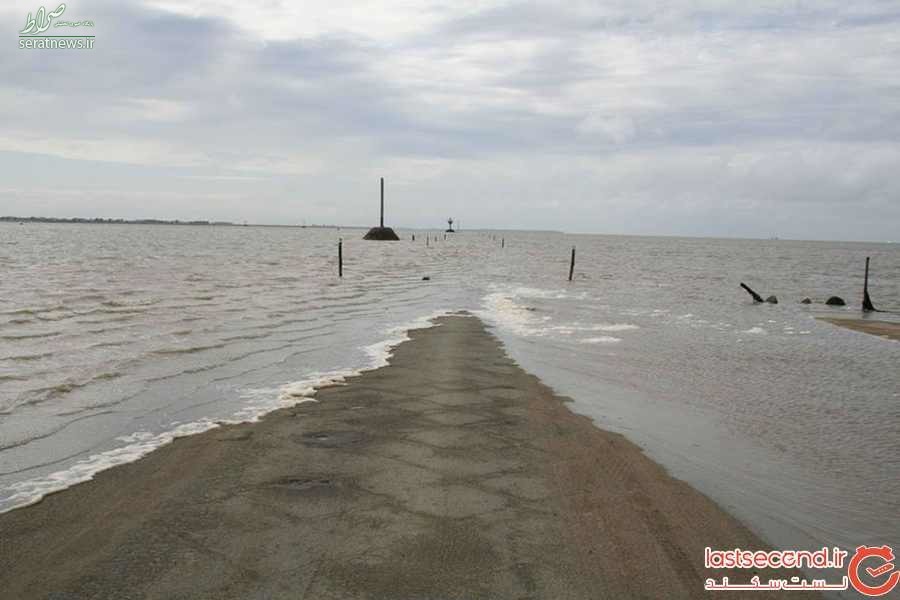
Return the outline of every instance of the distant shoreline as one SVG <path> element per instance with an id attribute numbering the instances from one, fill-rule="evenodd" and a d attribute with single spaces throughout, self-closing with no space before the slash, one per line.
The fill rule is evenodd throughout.
<path id="1" fill-rule="evenodd" d="M 140 219 L 89 218 L 77 217 L 70 218 L 54 217 L 30 217 L 0 216 L 0 223 L 70 224 L 136 225 L 168 225 L 193 226 L 248 227 L 292 228 L 309 229 L 358 230 L 363 231 L 368 230 L 371 226 L 357 225 L 311 224 L 312 225 L 247 223 L 238 223 L 227 221 L 190 220 Z M 397 226 L 396 229 L 401 230 L 427 233 L 432 232 L 443 232 L 443 225 L 433 228 L 411 227 Z M 524 230 L 491 229 L 469 229 L 468 232 L 514 232 Z M 566 233 L 553 230 L 526 230 L 531 233 Z M 454 233 L 461 233 L 461 229 Z"/>
<path id="2" fill-rule="evenodd" d="M 0 222 L 25 223 L 72 224 L 113 224 L 136 225 L 176 225 L 199 226 L 252 227 L 277 227 L 323 229 L 366 229 L 362 226 L 317 225 L 262 224 L 252 223 L 237 223 L 226 221 L 217 221 L 195 220 L 188 221 L 155 219 L 132 219 L 90 218 L 32 217 L 1 216 Z"/>
<path id="3" fill-rule="evenodd" d="M 0 223 L 98 224 L 141 225 L 180 225 L 236 227 L 257 227 L 323 229 L 369 230 L 370 225 L 276 224 L 252 223 L 237 223 L 226 221 L 139 219 L 32 217 L 1 216 Z M 466 231 L 470 233 L 532 233 L 555 234 L 574 236 L 591 236 L 657 238 L 703 240 L 715 240 L 792 243 L 797 242 L 824 243 L 882 244 L 896 245 L 900 242 L 886 240 L 810 239 L 793 238 L 731 237 L 716 235 L 701 236 L 695 235 L 673 234 L 625 233 L 570 231 L 550 229 L 527 229 L 484 227 L 476 227 L 464 230 L 457 229 L 455 233 Z M 434 227 L 408 226 L 394 226 L 398 230 L 418 232 L 444 232 L 444 225 Z"/>

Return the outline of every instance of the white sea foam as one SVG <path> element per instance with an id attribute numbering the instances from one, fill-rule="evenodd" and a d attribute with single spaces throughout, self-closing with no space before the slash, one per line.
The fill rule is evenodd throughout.
<path id="1" fill-rule="evenodd" d="M 41 477 L 14 483 L 5 489 L 14 493 L 5 499 L 4 505 L 0 513 L 34 504 L 48 494 L 62 490 L 77 484 L 91 480 L 96 473 L 117 466 L 135 461 L 156 449 L 170 443 L 177 438 L 204 432 L 219 426 L 219 423 L 209 420 L 203 420 L 192 423 L 182 424 L 169 431 L 155 435 L 148 432 L 139 432 L 118 438 L 129 443 L 125 446 L 96 454 L 76 463 L 69 468 Z"/>
<path id="2" fill-rule="evenodd" d="M 571 297 L 578 299 L 584 299 L 588 296 L 585 291 L 572 296 L 568 291 L 559 289 L 553 290 L 529 287 L 516 287 L 511 290 L 510 294 L 515 297 L 526 298 L 559 299 L 565 299 Z"/>
<path id="3" fill-rule="evenodd" d="M 639 326 L 631 324 L 606 324 L 584 325 L 578 323 L 574 323 L 569 325 L 562 325 L 547 327 L 539 331 L 543 333 L 549 333 L 553 332 L 568 335 L 579 332 L 593 332 L 597 331 L 610 332 L 615 332 L 639 329 Z"/>
<path id="4" fill-rule="evenodd" d="M 619 338 L 608 336 L 601 336 L 597 337 L 586 338 L 579 340 L 580 343 L 587 344 L 599 344 L 616 343 L 623 341 Z"/>
<path id="5" fill-rule="evenodd" d="M 495 292 L 487 294 L 483 299 L 484 310 L 474 312 L 486 321 L 500 326 L 522 337 L 567 336 L 582 332 L 618 332 L 639 329 L 638 325 L 627 323 L 586 323 L 576 322 L 550 325 L 551 316 L 542 314 L 526 306 L 516 302 L 516 298 L 521 297 L 524 289 L 530 297 L 551 298 L 566 297 L 559 292 L 548 290 L 538 290 L 534 288 L 516 288 L 508 292 Z M 587 338 L 602 340 L 606 339 L 602 336 L 598 338 Z M 609 338 L 618 341 L 619 338 Z"/>
<path id="6" fill-rule="evenodd" d="M 386 340 L 367 346 L 364 349 L 371 361 L 369 365 L 359 370 L 359 373 L 387 366 L 395 348 L 404 342 L 410 340 L 409 332 L 416 329 L 423 329 L 438 326 L 435 320 L 440 317 L 450 315 L 453 311 L 448 310 L 439 310 L 405 324 L 389 329 L 386 333 L 391 336 Z"/>
<path id="7" fill-rule="evenodd" d="M 170 430 L 156 434 L 144 430 L 115 438 L 125 446 L 89 456 L 65 469 L 40 477 L 14 483 L 4 489 L 13 494 L 7 495 L 0 507 L 0 513 L 35 504 L 48 494 L 60 491 L 91 479 L 99 472 L 120 465 L 135 461 L 178 438 L 205 432 L 222 425 L 258 422 L 265 414 L 305 402 L 315 401 L 315 392 L 325 387 L 344 384 L 347 378 L 387 365 L 395 347 L 410 339 L 408 331 L 436 326 L 434 319 L 450 313 L 444 309 L 410 322 L 387 330 L 388 339 L 362 348 L 369 358 L 369 363 L 358 368 L 312 374 L 301 380 L 273 388 L 247 389 L 241 396 L 246 403 L 228 418 L 215 420 L 205 419 L 188 423 L 173 422 Z"/>
<path id="8" fill-rule="evenodd" d="M 617 324 L 598 324 L 592 325 L 586 329 L 592 331 L 602 331 L 613 332 L 640 329 L 638 325 L 623 323 L 619 323 Z"/>
<path id="9" fill-rule="evenodd" d="M 519 335 L 526 336 L 538 335 L 547 328 L 539 326 L 542 321 L 550 320 L 548 316 L 543 315 L 539 318 L 535 313 L 526 307 L 516 303 L 509 294 L 495 292 L 486 295 L 483 299 L 484 310 L 476 311 L 477 315 L 490 322 L 510 330 Z"/>
<path id="10" fill-rule="evenodd" d="M 767 334 L 767 331 L 761 327 L 757 326 L 741 332 L 744 333 L 758 335 L 763 335 Z"/>

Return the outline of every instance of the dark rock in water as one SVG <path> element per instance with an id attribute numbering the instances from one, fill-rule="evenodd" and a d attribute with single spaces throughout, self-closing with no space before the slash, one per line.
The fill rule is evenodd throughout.
<path id="1" fill-rule="evenodd" d="M 826 300 L 826 305 L 835 306 L 845 306 L 846 302 L 840 297 L 836 296 L 832 296 Z"/>
<path id="2" fill-rule="evenodd" d="M 421 279 L 424 281 L 430 281 L 431 278 L 429 276 L 425 276 Z"/>
<path id="3" fill-rule="evenodd" d="M 778 304 L 778 300 L 776 296 L 775 295 L 771 295 L 765 299 L 766 302 L 772 304 Z"/>
<path id="4" fill-rule="evenodd" d="M 812 303 L 811 299 L 807 297 L 802 300 L 801 299 L 801 304 L 810 304 Z"/>
<path id="5" fill-rule="evenodd" d="M 391 227 L 372 227 L 364 237 L 365 240 L 393 241 L 397 241 L 400 239 Z"/>

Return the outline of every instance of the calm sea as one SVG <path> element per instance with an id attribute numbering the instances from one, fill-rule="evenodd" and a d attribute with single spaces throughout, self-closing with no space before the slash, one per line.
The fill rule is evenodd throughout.
<path id="1" fill-rule="evenodd" d="M 900 543 L 900 343 L 841 329 L 814 319 L 822 315 L 858 316 L 865 256 L 872 256 L 871 293 L 876 306 L 900 312 L 900 244 L 661 238 L 502 232 L 460 232 L 425 246 L 425 231 L 398 243 L 363 242 L 362 231 L 256 227 L 0 224 L 0 511 L 31 503 L 45 494 L 91 477 L 97 470 L 134 459 L 177 436 L 202 431 L 221 422 L 255 420 L 270 410 L 306 399 L 315 385 L 383 364 L 392 345 L 404 339 L 406 330 L 448 310 L 469 309 L 489 322 L 515 359 L 558 391 L 574 399 L 573 408 L 634 440 L 675 475 L 698 487 L 779 547 Z M 779 298 L 779 305 L 753 305 L 738 282 Z M 842 295 L 852 306 L 828 311 L 821 303 L 830 295 Z M 344 237 L 344 279 L 336 277 L 336 244 Z M 578 246 L 575 280 L 566 282 L 571 246 Z M 878 318 L 900 320 L 900 314 L 883 313 Z"/>

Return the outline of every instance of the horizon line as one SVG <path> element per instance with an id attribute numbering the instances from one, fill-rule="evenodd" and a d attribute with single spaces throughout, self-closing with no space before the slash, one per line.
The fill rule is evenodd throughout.
<path id="1" fill-rule="evenodd" d="M 258 223 L 195 219 L 185 220 L 181 219 L 141 218 L 130 219 L 103 217 L 45 217 L 35 216 L 25 217 L 6 215 L 0 217 L 0 223 L 20 223 L 88 225 L 92 224 L 111 225 L 162 225 L 207 227 L 212 226 L 245 227 L 273 227 L 307 229 L 350 229 L 367 230 L 371 226 L 365 225 L 313 224 L 309 225 L 301 224 Z M 802 242 L 827 242 L 873 244 L 898 244 L 896 240 L 868 240 L 774 237 L 757 237 L 718 235 L 699 235 L 668 233 L 621 233 L 599 232 L 579 232 L 551 229 L 534 229 L 486 227 L 474 227 L 455 231 L 457 232 L 489 232 L 553 233 L 562 235 L 587 236 L 646 237 L 728 240 L 779 241 Z M 443 232 L 443 226 L 430 227 L 397 225 L 396 229 L 427 232 L 432 231 Z"/>

